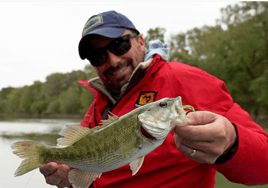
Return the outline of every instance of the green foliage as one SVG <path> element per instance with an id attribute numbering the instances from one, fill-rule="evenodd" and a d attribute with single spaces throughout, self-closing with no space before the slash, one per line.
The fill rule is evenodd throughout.
<path id="1" fill-rule="evenodd" d="M 149 41 L 158 39 L 162 41 L 161 42 L 165 43 L 164 42 L 164 35 L 166 31 L 166 30 L 167 29 L 158 27 L 154 29 L 149 29 L 147 32 L 147 34 L 145 38 L 144 37 L 145 43 L 146 44 L 150 43 L 149 42 Z"/>
<path id="2" fill-rule="evenodd" d="M 92 66 L 86 66 L 84 71 L 74 71 L 65 74 L 61 73 L 55 73 L 47 76 L 45 84 L 39 81 L 35 81 L 33 85 L 27 86 L 20 88 L 3 88 L 0 92 L 0 113 L 13 114 L 41 115 L 52 114 L 79 114 L 83 115 L 86 111 L 94 98 L 90 91 L 79 84 L 77 80 L 87 80 L 97 76 L 96 72 Z"/>
<path id="3" fill-rule="evenodd" d="M 7 109 L 6 103 L 8 99 L 8 96 L 14 88 L 10 87 L 6 88 L 3 88 L 0 93 L 0 113 L 5 113 L 5 112 Z"/>
<path id="4" fill-rule="evenodd" d="M 175 61 L 182 62 L 186 64 L 192 64 L 193 66 L 193 60 L 189 52 L 188 48 L 186 44 L 187 42 L 186 38 L 186 34 L 182 33 L 180 33 L 176 35 L 171 35 L 171 36 L 168 42 L 169 53 L 168 54 L 168 60 L 171 61 Z"/>
<path id="5" fill-rule="evenodd" d="M 11 91 L 7 96 L 7 100 L 5 104 L 6 109 L 5 110 L 4 112 L 11 113 L 17 113 L 19 112 L 19 108 L 21 95 L 21 90 L 20 88 L 16 88 L 12 90 Z"/>
<path id="6" fill-rule="evenodd" d="M 63 91 L 59 97 L 60 104 L 60 108 L 61 112 L 65 113 L 66 114 L 75 114 L 79 113 L 79 112 L 82 107 L 81 103 L 79 99 L 80 97 L 81 89 L 77 87 L 73 86 L 71 86 L 65 91 Z"/>
<path id="7" fill-rule="evenodd" d="M 260 76 L 252 81 L 249 89 L 251 90 L 249 91 L 253 91 L 256 97 L 256 99 L 255 100 L 259 108 L 262 108 L 268 115 L 268 102 L 267 98 L 268 94 L 268 69 L 266 69 L 261 76 Z"/>
<path id="8" fill-rule="evenodd" d="M 216 26 L 204 26 L 201 28 L 195 28 L 184 33 L 180 33 L 172 36 L 168 43 L 169 51 L 169 60 L 175 60 L 198 67 L 210 73 L 223 80 L 226 84 L 235 102 L 238 102 L 244 109 L 258 117 L 260 111 L 267 111 L 268 107 L 267 100 L 267 87 L 268 81 L 267 77 L 268 61 L 268 2 L 242 2 L 233 6 L 229 6 L 222 9 L 222 18 L 218 20 Z"/>
<path id="9" fill-rule="evenodd" d="M 44 108 L 45 110 L 46 106 L 46 102 L 44 101 L 44 97 L 42 93 L 41 94 L 42 83 L 39 81 L 35 81 L 33 85 L 29 86 L 25 86 L 22 88 L 21 89 L 21 94 L 19 107 L 19 111 L 23 113 L 32 114 L 30 113 L 37 114 L 41 114 Z"/>
<path id="10" fill-rule="evenodd" d="M 60 109 L 60 105 L 61 105 L 58 98 L 54 97 L 56 98 L 51 98 L 51 100 L 48 106 L 47 105 L 46 113 L 51 114 L 59 114 L 61 112 Z"/>

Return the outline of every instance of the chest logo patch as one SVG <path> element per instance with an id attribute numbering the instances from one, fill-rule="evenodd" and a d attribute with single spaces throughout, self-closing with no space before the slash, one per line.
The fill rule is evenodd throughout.
<path id="1" fill-rule="evenodd" d="M 137 107 L 153 102 L 154 102 L 157 94 L 157 92 L 149 91 L 141 91 L 139 96 L 135 104 L 136 108 Z"/>

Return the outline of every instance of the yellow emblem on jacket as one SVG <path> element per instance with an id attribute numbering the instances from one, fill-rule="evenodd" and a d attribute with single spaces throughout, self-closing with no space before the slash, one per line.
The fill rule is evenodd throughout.
<path id="1" fill-rule="evenodd" d="M 141 91 L 137 101 L 136 104 L 136 105 L 141 106 L 139 105 L 144 105 L 155 101 L 156 96 L 157 92 L 147 91 Z"/>

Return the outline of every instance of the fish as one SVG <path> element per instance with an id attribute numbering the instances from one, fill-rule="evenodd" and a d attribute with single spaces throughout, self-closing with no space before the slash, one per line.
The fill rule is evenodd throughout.
<path id="1" fill-rule="evenodd" d="M 173 129 L 177 125 L 183 126 L 188 124 L 186 113 L 180 96 L 173 98 L 164 98 L 147 104 L 137 108 L 119 117 L 114 114 L 110 113 L 108 120 L 102 120 L 101 125 L 90 129 L 77 125 L 67 126 L 59 132 L 60 138 L 56 140 L 59 146 L 48 146 L 44 144 L 37 143 L 30 141 L 19 141 L 12 144 L 13 153 L 24 159 L 13 176 L 20 176 L 43 165 L 49 161 L 55 161 L 69 165 L 72 169 L 68 174 L 68 179 L 74 188 L 88 188 L 97 178 L 101 178 L 102 173 L 116 169 L 129 164 L 133 176 L 137 173 L 142 166 L 145 156 L 161 145 L 167 136 Z M 188 109 L 190 105 L 185 105 Z"/>

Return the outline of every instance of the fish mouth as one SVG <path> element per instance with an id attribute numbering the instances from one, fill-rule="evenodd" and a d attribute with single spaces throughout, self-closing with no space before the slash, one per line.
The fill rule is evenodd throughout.
<path id="1" fill-rule="evenodd" d="M 144 129 L 142 125 L 140 125 L 140 131 L 143 136 L 150 140 L 158 140 L 154 137 Z"/>
<path id="2" fill-rule="evenodd" d="M 179 97 L 177 97 L 174 102 L 174 105 L 173 105 L 171 110 L 173 115 L 175 115 L 173 116 L 177 118 L 172 119 L 171 123 L 173 128 L 176 125 L 180 125 L 180 126 L 188 124 L 188 120 L 186 116 L 186 112 L 183 107 L 182 105 L 181 98 Z"/>
<path id="3" fill-rule="evenodd" d="M 150 108 L 147 109 L 147 111 L 139 115 L 139 119 L 141 123 L 141 131 L 142 133 L 146 138 L 160 140 L 165 139 L 165 138 L 173 128 L 177 125 L 185 125 L 187 121 L 186 117 L 183 116 L 185 116 L 185 112 L 181 103 L 181 99 L 182 98 L 178 97 L 177 98 L 168 100 L 168 99 L 165 101 L 173 102 L 171 106 L 167 109 L 163 111 L 157 111 L 157 113 L 153 112 L 154 113 L 150 113 Z M 165 105 L 160 103 L 159 103 L 159 105 Z"/>

